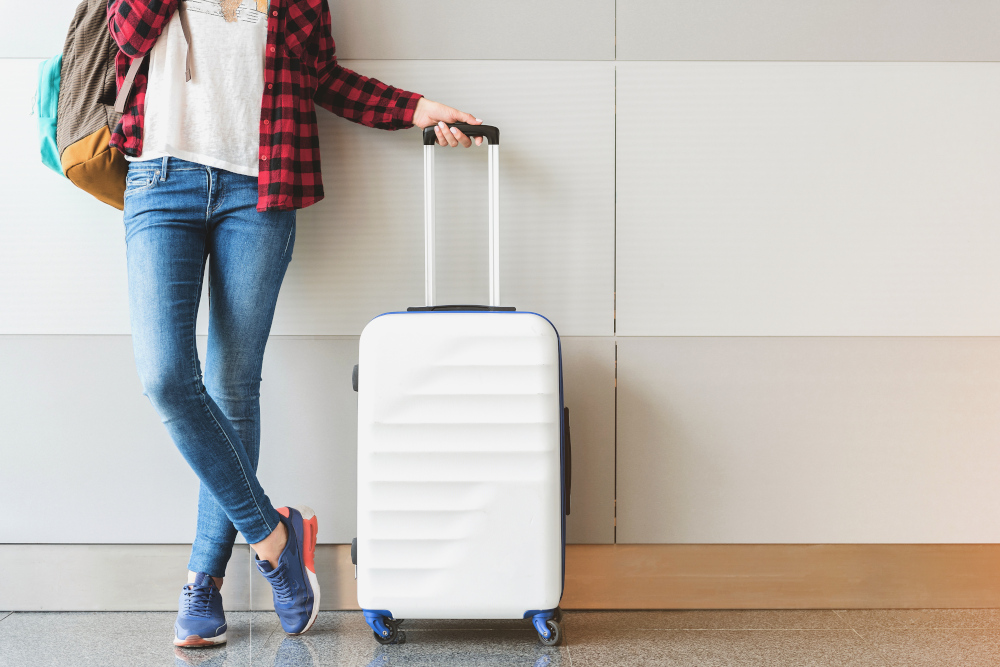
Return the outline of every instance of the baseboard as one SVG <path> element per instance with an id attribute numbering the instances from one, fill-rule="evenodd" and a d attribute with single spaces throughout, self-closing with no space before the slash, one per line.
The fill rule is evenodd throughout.
<path id="1" fill-rule="evenodd" d="M 0 577 L 0 611 L 176 611 L 180 588 L 185 582 L 191 545 L 81 545 L 59 544 L 0 544 L 0 562 L 4 563 L 4 571 L 17 575 Z M 228 566 L 222 590 L 225 608 L 232 611 L 273 609 L 270 587 L 252 564 L 249 548 L 245 545 L 237 545 Z M 318 545 L 315 563 L 320 581 L 322 610 L 356 609 L 356 594 L 349 545 Z"/>
<path id="2" fill-rule="evenodd" d="M 843 609 L 866 608 L 1000 608 L 1000 579 L 997 575 L 1000 544 L 912 544 L 726 545 L 577 545 L 567 548 L 566 579 L 563 606 L 568 609 Z"/>
<path id="3" fill-rule="evenodd" d="M 1000 545 L 939 544 L 933 545 L 569 545 L 566 556 L 566 583 L 562 606 L 566 609 L 732 609 L 983 608 L 1000 607 L 1000 579 L 995 574 L 1000 558 Z M 189 545 L 58 545 L 0 544 L 0 561 L 13 576 L 0 578 L 0 611 L 90 611 L 94 610 L 175 611 L 179 588 L 184 582 Z M 316 556 L 324 610 L 358 609 L 349 545 L 319 545 Z M 223 592 L 227 610 L 270 609 L 270 589 L 251 564 L 248 548 L 238 545 L 228 569 Z"/>

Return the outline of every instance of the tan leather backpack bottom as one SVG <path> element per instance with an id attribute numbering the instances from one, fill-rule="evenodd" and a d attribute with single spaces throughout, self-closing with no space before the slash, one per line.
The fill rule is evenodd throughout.
<path id="1" fill-rule="evenodd" d="M 73 183 L 99 200 L 110 205 L 119 210 L 124 210 L 124 196 L 126 176 L 129 164 L 122 153 L 117 148 L 108 146 L 112 134 L 108 127 L 103 127 L 92 134 L 77 141 L 66 148 L 61 155 L 63 172 Z"/>

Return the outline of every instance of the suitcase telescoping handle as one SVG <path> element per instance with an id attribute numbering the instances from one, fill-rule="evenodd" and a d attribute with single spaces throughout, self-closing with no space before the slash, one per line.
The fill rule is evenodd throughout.
<path id="1" fill-rule="evenodd" d="M 457 123 L 451 125 L 471 137 L 483 136 L 488 144 L 489 214 L 489 306 L 492 308 L 500 306 L 499 244 L 499 129 L 494 126 Z M 433 126 L 423 129 L 425 185 L 425 307 L 436 306 L 435 267 L 435 195 L 434 172 L 434 148 L 436 137 Z"/>

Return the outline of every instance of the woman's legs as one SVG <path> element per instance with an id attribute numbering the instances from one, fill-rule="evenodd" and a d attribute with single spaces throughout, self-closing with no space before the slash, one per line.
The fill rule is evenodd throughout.
<path id="1" fill-rule="evenodd" d="M 255 473 L 258 465 L 260 435 L 260 414 L 259 393 L 263 357 L 281 284 L 292 255 L 295 235 L 295 211 L 261 212 L 256 210 L 258 179 L 219 170 L 223 200 L 212 216 L 213 223 L 208 238 L 209 266 L 209 331 L 205 375 L 205 388 L 238 433 Z M 224 573 L 237 530 L 203 483 L 199 495 L 198 529 L 188 569 L 195 571 Z"/>
<path id="2" fill-rule="evenodd" d="M 282 524 L 255 475 L 256 452 L 252 460 L 238 430 L 203 385 L 195 343 L 195 323 L 205 263 L 215 246 L 215 252 L 240 251 L 241 241 L 219 246 L 213 243 L 220 221 L 231 216 L 216 216 L 242 207 L 239 175 L 172 158 L 130 163 L 126 196 L 125 220 L 129 283 L 130 314 L 136 360 L 144 391 L 160 415 L 173 440 L 215 503 L 251 544 L 275 540 L 269 536 Z M 206 537 L 192 556 L 192 565 L 213 576 L 222 576 L 231 547 L 232 530 L 209 514 L 205 522 Z M 289 252 L 295 211 L 276 214 L 257 213 L 267 219 L 284 219 L 287 226 L 281 253 Z M 288 259 L 284 253 L 278 263 L 283 267 L 273 289 L 275 296 Z M 240 298 L 261 301 L 261 291 L 252 291 Z M 219 363 L 220 389 L 224 383 L 226 363 Z M 275 277 L 256 275 L 258 281 L 273 285 Z M 273 304 L 266 314 L 265 339 L 273 310 Z M 248 230 L 248 220 L 237 226 Z"/>

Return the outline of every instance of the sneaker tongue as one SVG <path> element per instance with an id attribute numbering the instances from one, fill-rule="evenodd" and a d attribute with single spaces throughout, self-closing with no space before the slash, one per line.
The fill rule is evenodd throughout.
<path id="1" fill-rule="evenodd" d="M 260 571 L 264 573 L 268 573 L 272 572 L 274 568 L 270 565 L 269 561 L 265 560 L 258 559 L 255 554 L 254 558 L 257 566 Z"/>
<path id="2" fill-rule="evenodd" d="M 195 581 L 193 582 L 195 587 L 210 586 L 215 586 L 214 581 L 210 575 L 200 572 L 196 574 Z"/>

